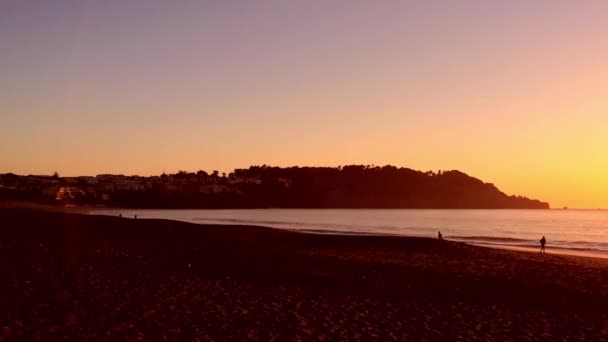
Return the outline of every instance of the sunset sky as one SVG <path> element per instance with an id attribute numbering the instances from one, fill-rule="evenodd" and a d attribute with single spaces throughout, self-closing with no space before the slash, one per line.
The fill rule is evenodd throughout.
<path id="1" fill-rule="evenodd" d="M 503 191 L 549 201 L 553 207 L 608 208 L 608 1 L 202 1 L 39 1 L 3 0 L 0 6 L 0 173 L 82 175 L 113 173 L 150 175 L 181 170 L 228 170 L 253 164 L 331 166 L 350 164 L 390 164 L 424 170 L 457 169 L 498 186 Z"/>

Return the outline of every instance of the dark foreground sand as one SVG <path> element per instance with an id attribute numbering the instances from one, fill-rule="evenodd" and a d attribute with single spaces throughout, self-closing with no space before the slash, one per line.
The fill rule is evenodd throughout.
<path id="1" fill-rule="evenodd" d="M 496 250 L 430 239 L 406 238 L 309 235 L 256 227 L 200 226 L 161 220 L 138 220 L 0 208 L 0 340 L 70 340 L 79 341 L 152 340 L 217 340 L 364 340 L 449 340 L 574 340 L 600 341 L 608 338 L 608 260 Z"/>

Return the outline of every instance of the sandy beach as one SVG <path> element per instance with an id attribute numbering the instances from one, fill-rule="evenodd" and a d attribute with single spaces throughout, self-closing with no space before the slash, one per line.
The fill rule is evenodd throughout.
<path id="1" fill-rule="evenodd" d="M 323 235 L 297 233 L 260 227 L 197 225 L 163 220 L 139 220 L 4 207 L 0 212 L 1 231 L 0 248 L 0 341 L 35 340 L 110 341 L 119 340 L 168 341 L 285 340 L 359 340 L 363 341 L 412 340 L 514 341 L 537 340 L 606 340 L 608 335 L 608 260 L 604 259 L 500 250 L 421 238 Z"/>

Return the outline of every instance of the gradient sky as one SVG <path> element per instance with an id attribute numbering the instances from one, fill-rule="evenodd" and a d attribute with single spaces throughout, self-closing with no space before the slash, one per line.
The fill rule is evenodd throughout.
<path id="1" fill-rule="evenodd" d="M 27 174 L 95 175 L 100 173 L 151 174 L 181 170 L 228 170 L 253 164 L 335 166 L 347 164 L 390 164 L 424 170 L 458 169 L 498 186 L 503 191 L 549 201 L 553 207 L 608 208 L 608 1 L 249 1 L 84 1 L 52 1 L 2 0 L 0 8 L 0 171 Z"/>

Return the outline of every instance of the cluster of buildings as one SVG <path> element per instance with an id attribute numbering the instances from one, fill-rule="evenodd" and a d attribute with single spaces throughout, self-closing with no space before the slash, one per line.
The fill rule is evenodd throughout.
<path id="1" fill-rule="evenodd" d="M 98 202 L 109 201 L 113 195 L 119 192 L 143 192 L 150 191 L 169 194 L 218 193 L 224 193 L 229 192 L 240 193 L 243 185 L 250 184 L 262 184 L 262 179 L 258 177 L 244 177 L 233 174 L 220 176 L 217 172 L 211 175 L 201 171 L 197 173 L 190 173 L 182 172 L 175 174 L 145 177 L 141 176 L 131 176 L 104 174 L 94 176 L 67 177 L 51 176 L 38 176 L 34 175 L 22 176 L 9 173 L 0 175 L 0 193 L 15 193 L 27 196 L 34 196 L 61 201 L 69 201 L 84 198 Z"/>

